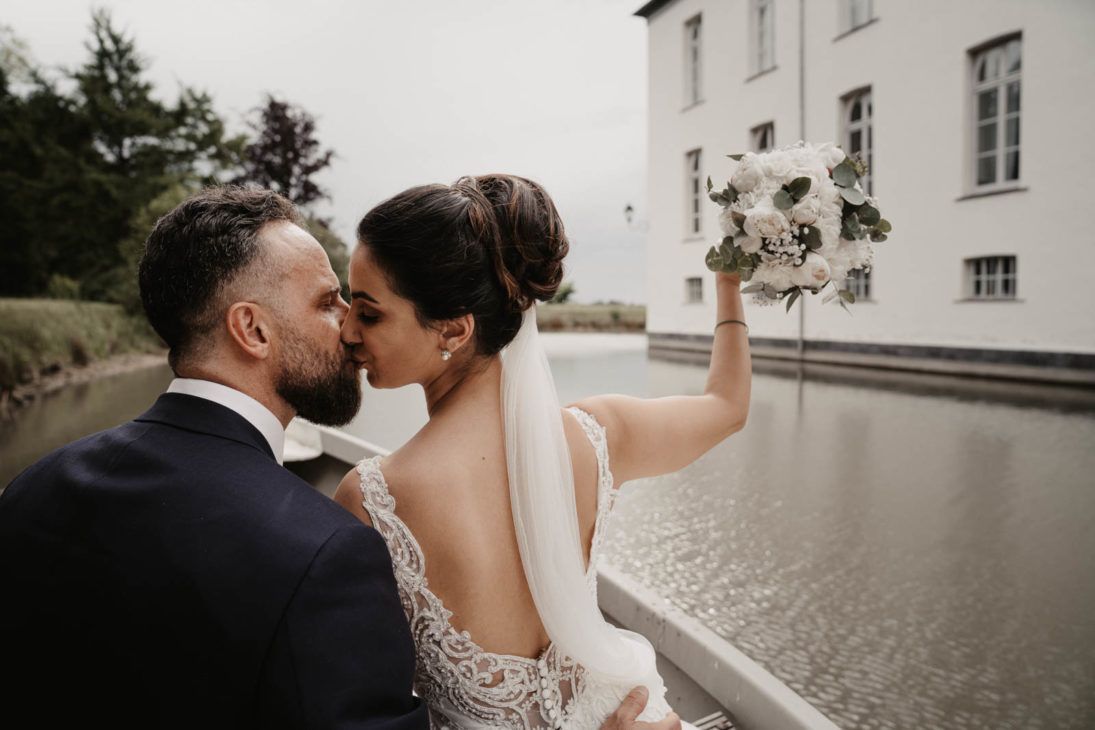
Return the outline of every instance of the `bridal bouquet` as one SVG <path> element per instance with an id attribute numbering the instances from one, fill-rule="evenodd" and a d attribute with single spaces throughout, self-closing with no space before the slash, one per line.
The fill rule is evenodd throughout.
<path id="1" fill-rule="evenodd" d="M 860 268 L 869 271 L 873 255 L 872 243 L 885 241 L 892 225 L 881 216 L 877 200 L 864 194 L 858 180 L 866 173 L 866 165 L 829 142 L 819 145 L 801 142 L 791 146 L 759 154 L 730 155 L 739 165 L 724 189 L 715 190 L 709 177 L 706 184 L 710 198 L 723 208 L 719 220 L 724 238 L 719 246 L 710 248 L 705 259 L 711 271 L 736 272 L 747 285 L 741 290 L 766 303 L 785 299 L 787 311 L 806 289 L 815 295 L 829 284 L 833 288 L 824 301 L 837 300 L 842 307 L 856 300 L 852 292 L 843 287 L 847 274 Z"/>

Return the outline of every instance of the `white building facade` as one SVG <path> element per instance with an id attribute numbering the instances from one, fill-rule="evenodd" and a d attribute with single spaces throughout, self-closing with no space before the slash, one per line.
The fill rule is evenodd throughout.
<path id="1" fill-rule="evenodd" d="M 1085 220 L 1095 188 L 1095 1 L 1072 0 L 654 0 L 635 13 L 647 19 L 649 36 L 648 329 L 652 350 L 706 348 L 714 320 L 714 277 L 704 267 L 704 253 L 722 238 L 717 223 L 718 206 L 708 200 L 704 183 L 709 174 L 719 189 L 734 169 L 728 154 L 787 145 L 803 138 L 815 142 L 834 141 L 870 161 L 868 185 L 894 229 L 888 241 L 877 244 L 873 270 L 846 284 L 859 296 L 851 314 L 808 295 L 787 315 L 782 306 L 746 305 L 755 354 L 786 358 L 1054 380 L 1095 385 L 1095 227 Z"/>

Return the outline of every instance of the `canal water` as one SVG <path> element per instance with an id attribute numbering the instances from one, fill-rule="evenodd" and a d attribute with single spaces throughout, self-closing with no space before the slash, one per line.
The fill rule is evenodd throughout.
<path id="1" fill-rule="evenodd" d="M 757 362 L 749 425 L 690 467 L 674 475 L 628 484 L 622 491 L 607 548 L 610 561 L 706 624 L 783 680 L 844 728 L 1095 728 L 1095 408 L 1089 395 L 1061 390 L 814 368 L 804 371 Z M 48 448 L 137 414 L 170 379 L 166 367 L 74 387 L 26 408 L 15 424 L 0 424 L 0 484 Z M 658 396 L 702 392 L 705 367 L 648 359 L 642 335 L 545 335 L 561 399 L 568 401 L 603 391 Z M 384 447 L 396 447 L 414 432 L 426 418 L 421 396 L 413 389 L 369 391 L 361 414 L 346 430 Z"/>

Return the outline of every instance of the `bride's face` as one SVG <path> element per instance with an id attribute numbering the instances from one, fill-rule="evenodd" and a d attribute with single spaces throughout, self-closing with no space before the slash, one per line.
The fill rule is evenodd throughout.
<path id="1" fill-rule="evenodd" d="M 383 273 L 377 266 L 366 244 L 357 246 L 351 257 L 349 275 L 351 294 L 351 308 L 343 324 L 341 334 L 342 341 L 351 348 L 352 359 L 365 371 L 369 384 L 375 388 L 395 388 L 414 383 L 426 383 L 435 378 L 445 362 L 440 358 L 441 340 L 438 331 L 423 326 L 418 320 L 413 303 L 392 291 Z"/>

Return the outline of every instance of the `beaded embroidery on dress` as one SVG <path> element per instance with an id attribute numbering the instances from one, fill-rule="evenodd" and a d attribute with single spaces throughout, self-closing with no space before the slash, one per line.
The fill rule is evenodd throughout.
<path id="1" fill-rule="evenodd" d="M 432 728 L 472 728 L 499 727 L 529 730 L 544 728 L 596 728 L 617 708 L 623 697 L 616 688 L 601 687 L 573 660 L 557 651 L 553 643 L 537 659 L 486 652 L 465 632 L 457 632 L 448 621 L 452 614 L 429 588 L 425 575 L 424 557 L 417 541 L 395 512 L 396 505 L 379 467 L 380 456 L 359 463 L 358 468 L 364 508 L 389 547 L 403 608 L 409 622 L 416 649 L 415 690 L 429 707 Z M 599 469 L 597 512 L 587 574 L 588 589 L 596 596 L 596 564 L 604 539 L 606 523 L 616 495 L 608 459 L 607 443 L 603 427 L 589 413 L 570 407 L 594 447 Z M 663 698 L 650 697 L 650 704 L 665 703 Z"/>

